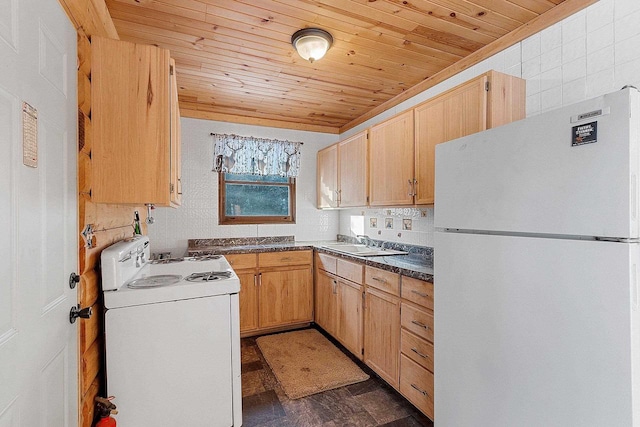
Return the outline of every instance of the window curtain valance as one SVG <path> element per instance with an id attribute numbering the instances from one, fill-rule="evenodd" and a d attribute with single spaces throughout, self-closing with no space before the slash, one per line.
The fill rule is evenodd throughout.
<path id="1" fill-rule="evenodd" d="M 292 142 L 288 141 L 212 133 L 214 140 L 214 158 L 213 171 L 238 174 L 267 175 L 276 175 L 290 177 L 298 177 L 300 166 L 300 152 L 301 142 Z"/>

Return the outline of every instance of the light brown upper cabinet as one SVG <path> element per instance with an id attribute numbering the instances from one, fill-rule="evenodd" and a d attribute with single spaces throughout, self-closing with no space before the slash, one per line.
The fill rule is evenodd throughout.
<path id="1" fill-rule="evenodd" d="M 413 168 L 414 162 L 414 129 L 413 110 L 409 110 L 372 127 L 370 133 L 369 169 L 370 173 L 369 194 L 371 206 L 404 205 L 413 204 L 414 174 Z"/>
<path id="2" fill-rule="evenodd" d="M 180 204 L 180 146 L 179 113 L 177 105 L 177 86 L 175 80 L 175 69 L 168 50 L 146 45 L 142 45 L 94 36 L 92 40 L 92 113 L 92 179 L 91 200 L 98 203 L 135 204 L 151 203 L 161 206 L 176 206 Z"/>
<path id="3" fill-rule="evenodd" d="M 491 71 L 460 85 L 422 104 L 415 108 L 415 174 L 416 178 L 415 193 L 415 204 L 434 204 L 435 157 L 435 145 L 514 121 L 525 117 L 525 80 Z"/>
<path id="4" fill-rule="evenodd" d="M 367 131 L 363 131 L 352 136 L 338 143 L 338 203 L 339 207 L 348 207 L 365 206 L 367 203 L 367 186 L 368 180 L 367 171 Z"/>
<path id="5" fill-rule="evenodd" d="M 317 152 L 317 208 L 334 208 L 338 207 L 338 145 L 334 144 Z"/>
<path id="6" fill-rule="evenodd" d="M 365 130 L 329 147 L 319 151 L 317 155 L 317 208 L 329 208 L 363 206 L 367 205 L 367 131 Z"/>
<path id="7" fill-rule="evenodd" d="M 318 207 L 388 206 L 429 205 L 434 203 L 435 148 L 437 144 L 521 119 L 525 117 L 525 81 L 519 78 L 490 71 L 451 89 L 411 109 L 401 113 L 369 128 L 368 148 L 365 131 L 339 143 L 336 154 L 334 146 L 318 154 Z M 338 164 L 337 173 L 333 161 L 337 158 Z"/>

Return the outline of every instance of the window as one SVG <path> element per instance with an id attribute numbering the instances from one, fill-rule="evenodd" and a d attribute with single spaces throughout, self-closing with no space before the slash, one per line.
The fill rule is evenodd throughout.
<path id="1" fill-rule="evenodd" d="M 252 224 L 275 223 L 295 223 L 295 178 L 291 178 L 274 175 L 256 175 L 219 172 L 219 224 Z"/>

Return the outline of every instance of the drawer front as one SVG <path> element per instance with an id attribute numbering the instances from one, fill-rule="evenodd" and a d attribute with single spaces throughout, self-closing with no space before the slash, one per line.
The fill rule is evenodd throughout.
<path id="1" fill-rule="evenodd" d="M 337 275 L 341 277 L 356 283 L 362 284 L 363 278 L 363 271 L 364 267 L 363 265 L 338 258 L 337 261 Z"/>
<path id="2" fill-rule="evenodd" d="M 304 250 L 306 251 L 286 251 L 276 252 L 258 253 L 258 262 L 260 267 L 276 267 L 294 265 L 312 264 L 312 251 Z"/>
<path id="3" fill-rule="evenodd" d="M 433 344 L 411 333 L 404 329 L 401 330 L 401 352 L 417 363 L 433 372 L 433 366 L 434 348 Z"/>
<path id="4" fill-rule="evenodd" d="M 315 259 L 316 267 L 330 273 L 335 274 L 337 270 L 336 269 L 337 258 L 323 253 L 316 253 Z"/>
<path id="5" fill-rule="evenodd" d="M 400 364 L 400 392 L 420 410 L 426 415 L 432 419 L 434 418 L 434 377 L 432 373 L 402 354 Z"/>
<path id="6" fill-rule="evenodd" d="M 433 316 L 425 311 L 413 307 L 403 302 L 401 308 L 401 323 L 402 327 L 412 332 L 420 337 L 433 342 L 434 331 L 433 328 L 434 323 Z"/>
<path id="7" fill-rule="evenodd" d="M 230 264 L 233 269 L 236 270 L 248 269 L 257 267 L 257 254 L 230 254 L 224 256 Z"/>
<path id="8" fill-rule="evenodd" d="M 367 266 L 365 270 L 365 283 L 369 286 L 376 288 L 394 295 L 399 296 L 399 274 Z"/>
<path id="9" fill-rule="evenodd" d="M 401 293 L 403 298 L 422 306 L 434 310 L 433 300 L 434 296 L 433 291 L 433 283 L 427 282 L 412 278 L 402 276 L 402 288 Z"/>

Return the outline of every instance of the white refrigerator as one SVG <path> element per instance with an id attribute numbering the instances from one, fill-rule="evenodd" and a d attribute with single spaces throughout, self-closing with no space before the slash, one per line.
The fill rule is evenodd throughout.
<path id="1" fill-rule="evenodd" d="M 435 424 L 440 427 L 535 427 L 640 426 L 640 326 L 638 286 L 639 244 L 640 92 L 630 88 L 443 144 L 436 147 L 436 178 L 434 274 L 435 282 Z"/>

